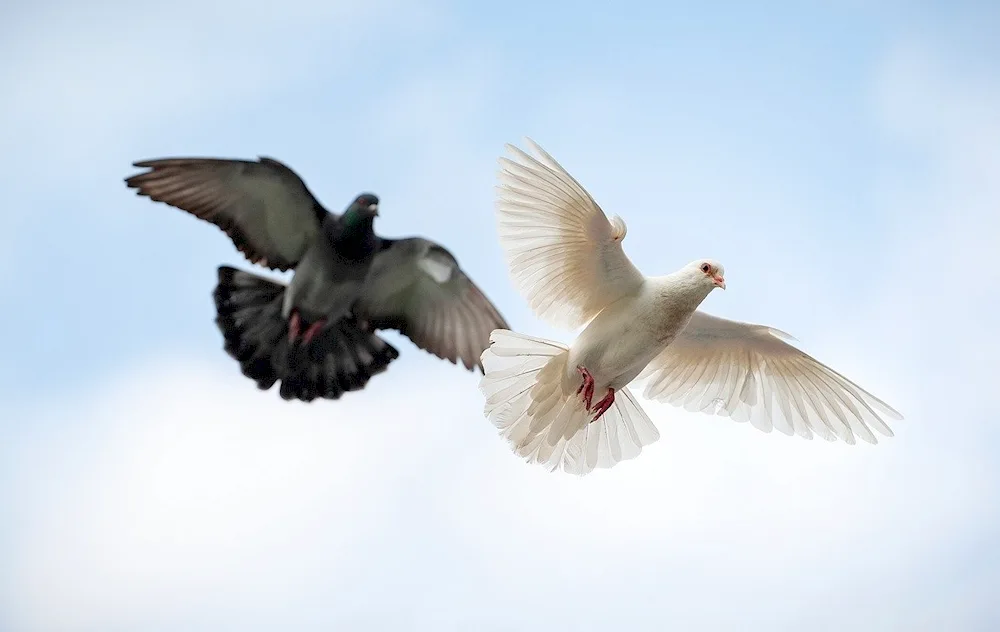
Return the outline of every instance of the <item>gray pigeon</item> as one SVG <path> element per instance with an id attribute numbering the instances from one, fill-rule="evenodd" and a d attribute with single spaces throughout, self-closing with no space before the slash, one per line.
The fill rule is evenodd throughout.
<path id="1" fill-rule="evenodd" d="M 433 355 L 482 370 L 480 358 L 494 329 L 509 327 L 501 315 L 443 246 L 424 238 L 382 239 L 374 233 L 373 222 L 378 213 L 378 197 L 369 193 L 359 195 L 341 216 L 328 212 L 294 171 L 276 160 L 263 157 L 256 161 L 203 158 L 173 158 L 136 162 L 133 166 L 149 169 L 124 181 L 139 194 L 184 210 L 223 229 L 249 261 L 282 271 L 295 269 L 289 285 L 227 266 L 220 267 L 214 295 L 218 325 L 225 339 L 225 350 L 240 363 L 243 373 L 265 390 L 280 380 L 281 398 L 310 401 L 318 397 L 337 400 L 345 391 L 361 390 L 372 376 L 385 370 L 399 352 L 373 332 L 378 329 L 396 329 Z"/>

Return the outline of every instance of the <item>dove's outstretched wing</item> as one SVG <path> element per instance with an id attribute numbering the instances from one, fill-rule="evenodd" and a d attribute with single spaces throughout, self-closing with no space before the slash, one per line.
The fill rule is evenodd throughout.
<path id="1" fill-rule="evenodd" d="M 529 139 L 527 143 L 537 156 L 532 156 L 511 145 L 506 146 L 513 158 L 500 158 L 501 169 L 496 208 L 500 240 L 513 280 L 536 314 L 553 325 L 574 328 L 585 324 L 604 308 L 627 294 L 637 291 L 644 278 L 622 251 L 622 242 L 626 233 L 626 223 L 617 215 L 610 220 L 587 191 L 544 150 Z"/>
<path id="2" fill-rule="evenodd" d="M 786 434 L 811 438 L 814 434 L 828 440 L 840 439 L 853 444 L 857 435 L 869 443 L 878 443 L 872 429 L 885 436 L 894 436 L 883 418 L 902 419 L 901 415 L 887 404 L 837 372 L 781 339 L 782 333 L 768 327 L 723 319 L 698 311 L 677 338 L 647 366 L 638 379 L 649 378 L 643 395 L 690 410 L 720 414 L 742 422 L 750 421 L 757 428 L 769 432 L 773 427 Z"/>

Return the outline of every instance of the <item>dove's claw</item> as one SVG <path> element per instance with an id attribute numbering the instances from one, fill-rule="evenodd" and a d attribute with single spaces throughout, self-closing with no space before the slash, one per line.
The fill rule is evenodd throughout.
<path id="1" fill-rule="evenodd" d="M 595 415 L 591 421 L 593 422 L 600 418 L 613 404 L 615 399 L 615 393 L 614 389 L 609 388 L 605 397 L 596 404 L 595 409 Z"/>
<path id="2" fill-rule="evenodd" d="M 585 367 L 579 366 L 576 370 L 581 374 L 583 379 L 581 384 L 577 391 L 578 396 L 582 391 L 582 397 L 586 410 L 590 411 L 591 409 L 595 383 L 592 375 Z"/>
<path id="3" fill-rule="evenodd" d="M 324 327 L 326 323 L 326 319 L 320 318 L 311 325 L 306 331 L 303 336 L 303 344 L 308 344 L 313 337 Z"/>
<path id="4" fill-rule="evenodd" d="M 299 335 L 301 327 L 301 319 L 297 310 L 293 310 L 290 315 L 288 339 L 289 343 L 293 343 Z"/>

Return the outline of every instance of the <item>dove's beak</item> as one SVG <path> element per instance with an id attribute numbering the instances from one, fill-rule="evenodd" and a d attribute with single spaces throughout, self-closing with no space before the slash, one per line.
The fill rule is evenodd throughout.
<path id="1" fill-rule="evenodd" d="M 725 280 L 721 275 L 717 275 L 713 277 L 714 283 L 717 287 L 719 287 L 724 290 L 726 289 L 726 285 Z"/>
<path id="2" fill-rule="evenodd" d="M 378 204 L 370 204 L 368 208 L 371 213 L 375 216 L 379 216 L 379 213 Z"/>

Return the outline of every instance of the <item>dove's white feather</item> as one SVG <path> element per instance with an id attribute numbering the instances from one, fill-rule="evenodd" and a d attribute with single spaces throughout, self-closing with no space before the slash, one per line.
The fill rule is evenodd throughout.
<path id="1" fill-rule="evenodd" d="M 515 147 L 506 145 L 514 159 L 501 158 L 500 182 L 496 206 L 500 239 L 514 283 L 537 315 L 553 325 L 574 328 L 586 323 L 606 306 L 635 290 L 642 282 L 643 276 L 623 252 L 621 245 L 626 233 L 626 223 L 617 215 L 610 220 L 585 189 L 539 146 L 527 140 L 537 157 L 531 156 Z"/>
<path id="2" fill-rule="evenodd" d="M 902 419 L 901 415 L 887 404 L 848 379 L 776 336 L 772 328 L 724 319 L 696 311 L 687 326 L 647 367 L 639 377 L 649 379 L 643 396 L 697 412 L 716 413 L 770 432 L 773 427 L 788 435 L 794 434 L 811 439 L 814 434 L 828 440 L 840 439 L 853 444 L 857 436 L 870 443 L 878 443 L 872 428 L 888 438 L 894 435 L 883 418 Z"/>
<path id="3" fill-rule="evenodd" d="M 485 373 L 479 385 L 486 398 L 485 413 L 518 455 L 530 462 L 540 464 L 551 470 L 561 469 L 571 474 L 584 475 L 597 468 L 609 468 L 621 461 L 637 457 L 643 447 L 657 440 L 660 434 L 626 388 L 618 391 L 615 404 L 599 419 L 591 424 L 592 413 L 588 413 L 575 392 L 576 386 L 567 384 L 565 378 L 568 349 L 560 344 L 503 330 L 495 330 L 491 336 L 491 346 L 481 355 Z"/>

